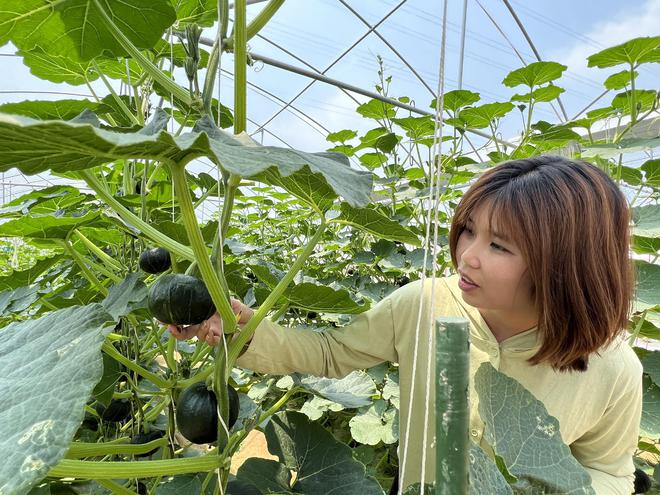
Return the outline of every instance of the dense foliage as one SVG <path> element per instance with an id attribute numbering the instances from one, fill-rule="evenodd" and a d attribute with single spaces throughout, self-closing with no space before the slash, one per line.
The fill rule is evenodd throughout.
<path id="1" fill-rule="evenodd" d="M 557 100 L 565 65 L 543 61 L 512 71 L 502 83 L 521 92 L 506 102 L 482 102 L 478 92 L 451 90 L 443 98 L 445 128 L 441 155 L 436 156 L 435 121 L 432 116 L 415 117 L 391 104 L 371 99 L 356 109 L 374 128 L 363 134 L 344 129 L 327 136 L 331 148 L 317 154 L 256 144 L 245 131 L 245 45 L 283 2 L 272 0 L 251 24 L 244 26 L 245 0 L 237 1 L 234 34 L 227 36 L 227 2 L 186 0 L 42 1 L 11 3 L 13 8 L 0 11 L 0 45 L 12 41 L 36 78 L 79 85 L 100 79 L 107 83 L 108 95 L 92 100 L 27 101 L 0 106 L 0 171 L 16 168 L 28 175 L 47 170 L 87 186 L 93 194 L 72 185 L 39 189 L 1 206 L 0 235 L 3 239 L 0 303 L 2 309 L 0 442 L 7 460 L 0 467 L 0 493 L 62 493 L 63 485 L 77 493 L 214 493 L 227 486 L 229 493 L 326 493 L 341 479 L 346 494 L 383 494 L 397 469 L 398 366 L 388 363 L 335 380 L 296 375 L 275 377 L 232 367 L 252 331 L 263 318 L 319 331 L 342 325 L 396 289 L 430 271 L 433 262 L 439 271 L 451 270 L 446 237 L 453 210 L 464 189 L 479 172 L 504 160 L 554 152 L 588 159 L 606 171 L 626 190 L 634 213 L 634 249 L 639 285 L 629 329 L 631 341 L 660 339 L 659 195 L 660 160 L 651 158 L 632 168 L 625 160 L 657 148 L 660 138 L 633 138 L 636 123 L 657 116 L 658 91 L 634 86 L 639 65 L 660 61 L 660 37 L 636 39 L 588 57 L 590 67 L 624 69 L 606 78 L 604 87 L 616 93 L 606 105 L 572 121 L 555 124 L 534 120 L 534 108 Z M 148 309 L 148 289 L 174 278 L 196 276 L 208 290 L 208 303 L 222 314 L 228 342 L 214 350 L 203 342 L 176 342 Z M 188 387 L 206 388 L 207 381 L 216 393 L 219 417 L 208 449 L 195 447 L 177 432 L 176 405 Z M 644 414 L 637 462 L 651 473 L 660 453 L 660 351 L 636 348 L 645 368 Z M 520 493 L 528 472 L 508 473 L 506 457 L 495 464 L 476 446 L 470 447 L 472 493 Z M 212 97 L 220 43 L 208 53 L 199 47 L 200 26 L 209 28 L 218 17 L 223 50 L 234 51 L 237 93 L 233 112 Z M 501 415 L 517 413 L 524 424 L 526 391 L 491 369 L 483 368 L 477 378 L 479 392 L 497 394 L 505 387 L 516 392 Z M 264 431 L 273 459 L 251 459 L 230 475 L 230 460 L 254 428 Z M 428 197 L 431 187 L 439 191 L 439 251 L 434 261 L 425 257 Z M 537 487 L 560 483 L 565 492 L 590 493 L 577 464 L 571 477 L 552 469 L 528 480 Z M 196 294 L 173 284 L 157 305 L 166 312 L 202 304 Z M 171 266 L 162 274 L 140 271 L 139 256 L 154 245 L 170 252 Z M 520 444 L 505 446 L 533 463 L 544 463 L 543 456 L 571 455 L 560 440 L 543 453 L 521 437 Z M 259 310 L 240 334 L 228 300 L 230 294 Z M 498 139 L 500 121 L 521 117 L 525 125 L 513 145 Z M 189 173 L 185 166 L 204 155 L 220 170 L 216 176 Z M 200 225 L 194 209 L 211 198 L 222 206 L 215 217 Z M 181 86 L 165 68 L 171 59 L 188 80 Z M 473 150 L 467 139 L 475 129 L 488 136 Z M 235 425 L 230 417 L 235 389 L 240 406 Z M 162 36 L 171 26 L 181 39 L 170 44 Z M 604 124 L 615 130 L 601 140 L 593 136 Z M 378 91 L 387 95 L 390 81 L 382 72 Z M 118 79 L 131 90 L 121 96 L 112 89 Z M 485 421 L 497 438 L 497 414 Z M 176 132 L 166 130 L 172 118 L 180 126 Z M 537 402 L 536 415 L 548 414 Z"/>

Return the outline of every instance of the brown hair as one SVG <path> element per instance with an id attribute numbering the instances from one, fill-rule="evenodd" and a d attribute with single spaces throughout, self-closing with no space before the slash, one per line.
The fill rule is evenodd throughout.
<path id="1" fill-rule="evenodd" d="M 453 217 L 449 240 L 452 263 L 457 267 L 456 250 L 458 239 L 473 211 L 485 202 L 491 203 L 490 220 L 496 217 L 498 229 L 506 232 L 521 251 L 533 284 L 533 295 L 538 311 L 538 328 L 542 341 L 539 351 L 528 361 L 532 364 L 548 363 L 556 370 L 587 370 L 589 355 L 612 341 L 627 325 L 634 287 L 633 267 L 629 255 L 629 232 L 630 212 L 625 197 L 606 173 L 589 163 L 552 156 L 543 156 L 506 162 L 487 171 L 472 185 L 462 198 Z"/>

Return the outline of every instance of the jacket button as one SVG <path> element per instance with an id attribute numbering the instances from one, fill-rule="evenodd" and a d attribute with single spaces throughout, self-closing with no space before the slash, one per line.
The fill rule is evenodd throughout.
<path id="1" fill-rule="evenodd" d="M 477 429 L 472 429 L 471 431 L 471 435 L 475 437 L 476 437 L 480 434 L 479 433 Z"/>

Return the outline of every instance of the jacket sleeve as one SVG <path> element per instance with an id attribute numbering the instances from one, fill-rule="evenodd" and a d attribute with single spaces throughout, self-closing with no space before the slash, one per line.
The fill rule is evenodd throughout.
<path id="1" fill-rule="evenodd" d="M 274 374 L 287 374 L 293 372 L 298 372 L 334 378 L 340 378 L 357 369 L 368 368 L 385 361 L 398 361 L 394 343 L 394 321 L 392 313 L 392 300 L 401 296 L 395 291 L 368 311 L 358 315 L 345 327 L 320 332 L 307 329 L 286 328 L 265 319 L 260 323 L 247 350 L 237 361 L 238 365 L 258 372 Z"/>
<path id="2" fill-rule="evenodd" d="M 623 391 L 610 405 L 595 426 L 570 446 L 574 456 L 592 477 L 592 485 L 597 495 L 629 495 L 633 493 L 634 473 L 633 455 L 637 447 L 642 405 L 642 371 L 640 362 L 637 361 L 631 364 L 629 375 L 621 384 Z"/>

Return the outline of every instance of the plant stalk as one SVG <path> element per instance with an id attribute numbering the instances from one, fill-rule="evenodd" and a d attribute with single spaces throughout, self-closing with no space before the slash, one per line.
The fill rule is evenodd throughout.
<path id="1" fill-rule="evenodd" d="M 232 333 L 236 325 L 236 321 L 228 299 L 229 295 L 224 293 L 219 278 L 222 274 L 217 274 L 212 265 L 207 248 L 198 225 L 185 175 L 185 167 L 184 162 L 170 165 L 171 173 L 182 216 L 183 223 L 189 238 L 200 272 L 215 305 L 223 320 L 223 328 L 228 332 Z M 223 285 L 226 286 L 226 280 Z"/>
<path id="2" fill-rule="evenodd" d="M 180 257 L 189 260 L 194 260 L 194 255 L 192 249 L 173 240 L 136 216 L 115 199 L 110 193 L 106 191 L 93 173 L 89 170 L 84 170 L 77 172 L 81 179 L 85 181 L 90 188 L 128 224 L 138 229 L 158 245 L 165 248 Z"/>
<path id="3" fill-rule="evenodd" d="M 165 90 L 176 98 L 180 99 L 184 104 L 191 106 L 192 100 L 188 92 L 165 74 L 145 56 L 141 52 L 124 34 L 112 20 L 102 6 L 100 0 L 92 0 L 94 5 L 100 14 L 106 26 L 116 40 L 143 69 L 147 73 L 157 82 L 162 85 Z"/>
<path id="4" fill-rule="evenodd" d="M 143 368 L 138 364 L 127 358 L 118 351 L 106 340 L 102 345 L 102 351 L 117 361 L 146 379 L 150 381 L 162 389 L 167 389 L 173 387 L 170 382 L 163 379 L 157 375 Z"/>
<path id="5" fill-rule="evenodd" d="M 48 472 L 48 476 L 60 478 L 65 477 L 91 479 L 143 478 L 159 476 L 171 476 L 175 475 L 211 471 L 217 468 L 221 457 L 216 455 L 207 455 L 197 457 L 166 460 L 119 462 L 101 462 L 64 459 Z"/>
<path id="6" fill-rule="evenodd" d="M 233 31 L 234 49 L 234 133 L 239 134 L 246 130 L 247 118 L 246 108 L 247 106 L 247 49 L 246 45 L 247 41 L 246 24 L 246 0 L 235 0 L 235 18 Z"/>

